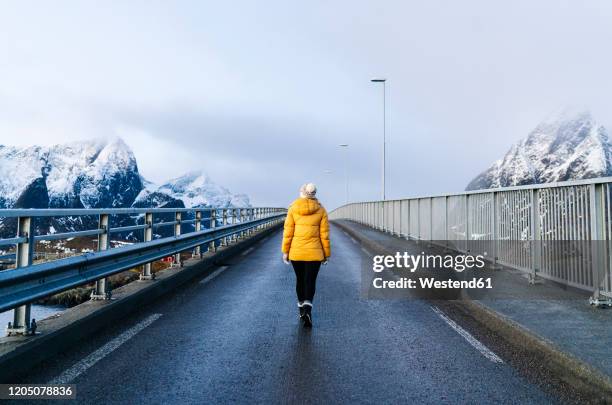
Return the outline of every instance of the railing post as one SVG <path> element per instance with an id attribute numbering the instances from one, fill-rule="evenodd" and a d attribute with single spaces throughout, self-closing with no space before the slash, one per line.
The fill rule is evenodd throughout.
<path id="1" fill-rule="evenodd" d="M 34 250 L 35 244 L 34 239 L 32 218 L 28 217 L 18 217 L 17 237 L 27 238 L 25 242 L 18 243 L 16 247 L 16 268 L 25 267 L 32 264 Z M 14 335 L 28 335 L 36 333 L 36 323 L 35 319 L 31 319 L 31 304 L 26 304 L 14 309 L 13 323 L 9 322 L 6 330 L 7 336 Z"/>
<path id="2" fill-rule="evenodd" d="M 153 214 L 148 211 L 145 215 L 144 222 L 145 226 L 144 231 L 144 242 L 148 242 L 152 240 L 153 228 L 152 229 L 153 223 Z M 140 277 L 141 281 L 149 280 L 153 280 L 154 276 L 151 271 L 151 263 L 146 263 L 143 267 L 143 271 Z"/>
<path id="3" fill-rule="evenodd" d="M 175 215 L 174 236 L 177 237 L 181 235 L 181 227 L 182 213 L 180 212 L 176 212 Z M 173 267 L 182 267 L 183 262 L 182 264 L 181 252 L 177 252 L 179 253 L 176 253 L 172 264 Z"/>
<path id="4" fill-rule="evenodd" d="M 265 218 L 265 212 L 263 208 L 259 208 L 258 211 L 258 218 L 261 219 Z M 263 230 L 265 227 L 264 223 L 259 226 L 259 230 Z"/>
<path id="5" fill-rule="evenodd" d="M 496 191 L 491 193 L 492 203 L 492 244 L 491 248 L 492 252 L 492 268 L 498 269 L 498 258 L 499 240 L 498 217 L 498 208 L 497 195 Z"/>
<path id="6" fill-rule="evenodd" d="M 406 234 L 406 239 L 410 241 L 411 235 L 411 218 L 410 220 L 411 213 L 411 209 L 410 205 L 411 201 L 410 199 L 406 199 L 406 225 L 407 229 Z"/>
<path id="7" fill-rule="evenodd" d="M 202 214 L 200 210 L 196 210 L 198 211 L 195 211 L 195 227 L 194 231 L 198 233 L 201 229 L 201 226 Z M 193 255 L 193 257 L 200 258 L 201 258 L 202 254 L 201 252 L 202 252 L 201 246 L 197 246 L 194 250 Z"/>
<path id="8" fill-rule="evenodd" d="M 216 210 L 214 207 L 210 212 L 210 229 L 212 229 L 216 228 Z M 216 250 L 216 243 L 214 240 L 210 242 L 209 243 L 208 251 L 211 252 L 215 252 Z"/>
<path id="9" fill-rule="evenodd" d="M 98 251 L 108 250 L 109 246 L 109 234 L 110 230 L 109 225 L 109 214 L 101 214 L 99 217 L 99 223 L 98 228 L 103 232 L 98 235 L 97 244 L 98 242 Z M 111 298 L 111 292 L 107 285 L 107 278 L 102 279 L 98 280 L 97 279 L 95 289 L 92 291 L 90 299 L 94 300 L 107 300 Z"/>
<path id="10" fill-rule="evenodd" d="M 403 230 L 402 225 L 403 220 L 402 222 L 403 215 L 402 217 L 403 211 L 402 207 L 403 205 L 403 200 L 399 200 L 399 236 L 400 238 L 404 236 L 403 235 L 402 230 Z"/>
<path id="11" fill-rule="evenodd" d="M 222 225 L 225 226 L 228 224 L 228 211 L 225 207 L 223 210 L 222 208 Z M 222 246 L 227 246 L 228 244 L 228 236 L 224 236 L 222 240 Z"/>
<path id="12" fill-rule="evenodd" d="M 242 225 L 246 220 L 246 209 L 244 208 L 239 208 L 240 221 L 239 221 Z M 247 234 L 247 232 L 248 231 L 244 230 L 240 232 L 240 238 L 242 239 L 246 238 Z"/>
<path id="13" fill-rule="evenodd" d="M 264 208 L 259 208 L 258 211 L 258 218 L 261 219 L 265 218 L 265 212 Z M 259 227 L 259 230 L 261 230 L 265 229 L 265 224 L 261 224 Z"/>
<path id="14" fill-rule="evenodd" d="M 389 205 L 390 205 L 390 213 L 391 225 L 390 230 L 389 230 L 392 235 L 395 235 L 395 201 L 391 201 Z"/>
<path id="15" fill-rule="evenodd" d="M 468 253 L 470 252 L 469 239 L 470 241 L 470 231 L 471 233 L 470 226 L 469 203 L 470 199 L 469 198 L 470 194 L 466 194 L 465 197 L 465 229 L 466 235 L 465 252 Z"/>
<path id="16" fill-rule="evenodd" d="M 604 184 L 590 184 L 590 209 L 591 231 L 591 258 L 593 285 L 594 289 L 589 301 L 590 305 L 598 306 L 603 305 L 612 306 L 612 298 L 601 295 L 602 283 L 605 279 L 601 277 L 601 271 L 604 267 L 606 262 L 604 245 L 605 235 L 605 193 L 603 192 Z"/>
<path id="17" fill-rule="evenodd" d="M 448 250 L 449 246 L 449 237 L 448 230 L 449 226 L 448 221 L 448 195 L 444 196 L 444 214 L 445 218 L 444 223 L 444 229 L 445 245 Z"/>
<path id="18" fill-rule="evenodd" d="M 420 242 L 421 238 L 422 238 L 421 229 L 421 208 L 420 199 L 417 198 L 416 200 L 417 210 L 417 243 Z"/>
<path id="19" fill-rule="evenodd" d="M 434 230 L 433 225 L 433 199 L 431 196 L 429 199 L 430 210 L 429 225 L 430 231 L 429 229 L 430 234 L 429 237 L 430 244 L 429 245 L 431 248 L 432 244 L 431 242 L 434 240 L 434 236 L 433 231 Z"/>
<path id="20" fill-rule="evenodd" d="M 539 206 L 539 190 L 535 188 L 531 190 L 531 235 L 532 251 L 531 249 L 532 259 L 531 267 L 532 272 L 528 276 L 529 284 L 536 284 L 541 282 L 538 272 L 540 271 L 541 263 L 541 240 Z"/>
<path id="21" fill-rule="evenodd" d="M 235 208 L 231 208 L 231 224 L 237 224 L 239 221 L 239 210 Z M 231 241 L 232 243 L 236 242 L 239 238 L 240 234 L 239 232 L 234 232 L 231 237 Z"/>

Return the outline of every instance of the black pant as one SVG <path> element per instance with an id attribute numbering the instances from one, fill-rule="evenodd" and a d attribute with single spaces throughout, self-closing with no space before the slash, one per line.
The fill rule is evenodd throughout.
<path id="1" fill-rule="evenodd" d="M 319 261 L 292 261 L 293 268 L 296 275 L 296 289 L 298 300 L 299 302 L 308 301 L 312 302 L 314 297 L 316 285 L 316 280 L 321 264 Z"/>

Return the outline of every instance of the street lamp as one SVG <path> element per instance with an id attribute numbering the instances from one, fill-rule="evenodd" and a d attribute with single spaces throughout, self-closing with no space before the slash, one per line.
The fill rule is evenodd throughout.
<path id="1" fill-rule="evenodd" d="M 349 189 L 348 168 L 348 149 L 349 145 L 347 144 L 340 144 L 339 147 L 346 148 L 345 161 L 345 198 L 346 202 L 344 203 L 348 204 L 349 200 Z"/>
<path id="2" fill-rule="evenodd" d="M 382 201 L 386 200 L 386 185 L 385 181 L 386 169 L 386 78 L 374 78 L 370 80 L 373 83 L 382 83 L 383 87 L 383 147 L 382 170 Z"/>

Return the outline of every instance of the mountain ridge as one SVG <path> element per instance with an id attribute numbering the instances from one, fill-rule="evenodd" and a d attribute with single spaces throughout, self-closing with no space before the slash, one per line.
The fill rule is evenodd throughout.
<path id="1" fill-rule="evenodd" d="M 543 121 L 523 139 L 511 146 L 502 159 L 497 160 L 485 170 L 468 183 L 466 190 L 473 190 L 555 182 L 610 176 L 612 175 L 612 147 L 606 129 L 595 120 L 589 111 L 563 111 Z"/>
<path id="2" fill-rule="evenodd" d="M 152 208 L 165 207 L 170 208 L 221 207 L 250 207 L 249 198 L 243 194 L 233 194 L 227 189 L 215 183 L 201 171 L 194 171 L 167 181 L 160 187 L 148 181 L 140 174 L 134 153 L 120 137 L 109 140 L 97 139 L 45 146 L 20 147 L 0 145 L 0 208 Z M 60 218 L 35 222 L 39 232 L 55 231 L 60 232 L 91 229 L 93 219 Z M 0 235 L 9 236 L 15 232 L 15 222 L 3 218 L 0 222 Z M 136 219 L 122 218 L 114 226 L 128 225 Z"/>

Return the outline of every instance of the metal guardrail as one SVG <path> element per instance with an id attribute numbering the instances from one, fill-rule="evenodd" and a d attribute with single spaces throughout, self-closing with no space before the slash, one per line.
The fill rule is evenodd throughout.
<path id="1" fill-rule="evenodd" d="M 17 222 L 17 236 L 0 240 L 0 246 L 14 245 L 16 249 L 14 254 L 15 268 L 0 271 L 0 312 L 14 308 L 14 318 L 7 328 L 7 334 L 30 334 L 36 331 L 36 321 L 30 317 L 30 306 L 32 302 L 75 287 L 96 282 L 91 299 L 110 299 L 110 292 L 107 288 L 106 277 L 142 265 L 141 280 L 153 280 L 155 275 L 151 272 L 151 262 L 170 256 L 175 256 L 174 263 L 181 266 L 181 252 L 192 250 L 193 257 L 201 257 L 202 250 L 215 251 L 218 245 L 224 246 L 248 236 L 257 230 L 282 221 L 287 211 L 283 208 L 266 208 L 207 208 L 185 209 L 164 208 L 154 209 L 71 209 L 51 210 L 29 209 L 18 210 L 12 209 L 0 210 L 0 218 L 15 218 Z M 98 251 L 48 262 L 34 264 L 36 242 L 94 235 L 97 239 Z M 41 217 L 78 217 L 98 215 L 98 229 L 69 232 L 34 235 L 34 219 Z M 115 233 L 142 230 L 144 242 L 110 249 L 110 235 Z M 125 214 L 143 216 L 143 224 L 111 228 L 109 219 L 113 216 Z M 171 225 L 174 230 L 174 236 L 153 240 L 153 230 Z M 174 221 L 154 221 L 156 215 L 173 215 Z M 192 224 L 193 231 L 181 234 L 183 224 Z M 183 214 L 190 214 L 194 219 L 182 220 Z"/>
<path id="2" fill-rule="evenodd" d="M 494 251 L 490 258 L 494 262 L 526 272 L 532 284 L 540 277 L 549 279 L 592 292 L 591 304 L 612 304 L 612 177 L 544 184 L 472 191 L 451 194 L 419 197 L 395 200 L 360 202 L 342 206 L 330 212 L 330 219 L 348 219 L 408 239 L 429 241 L 460 251 L 477 248 L 479 241 Z M 571 241 L 575 243 L 590 244 L 591 251 L 570 260 L 559 261 L 551 251 L 559 241 Z"/>

